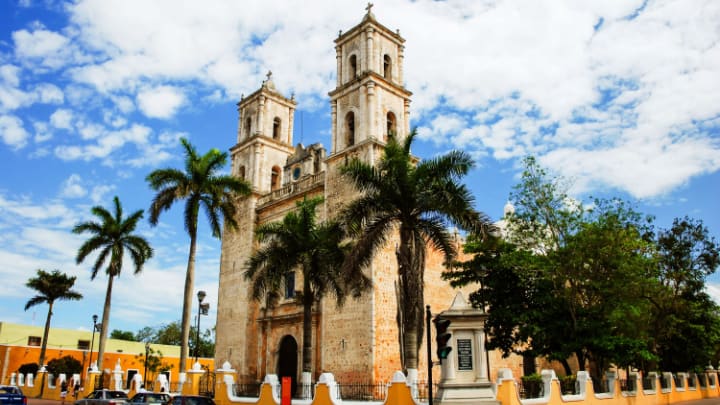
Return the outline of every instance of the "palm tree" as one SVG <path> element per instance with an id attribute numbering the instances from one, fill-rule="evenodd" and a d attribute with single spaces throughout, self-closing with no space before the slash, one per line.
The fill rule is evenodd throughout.
<path id="1" fill-rule="evenodd" d="M 79 300 L 83 298 L 81 294 L 72 289 L 76 280 L 76 276 L 68 276 L 58 270 L 54 270 L 50 273 L 38 268 L 36 277 L 30 278 L 25 285 L 39 293 L 32 298 L 25 304 L 25 311 L 34 306 L 44 303 L 49 305 L 42 342 L 40 355 L 38 365 L 42 367 L 44 363 L 53 307 L 56 300 Z"/>
<path id="2" fill-rule="evenodd" d="M 181 353 L 179 368 L 181 373 L 185 371 L 188 349 L 194 282 L 195 258 L 199 209 L 202 207 L 210 223 L 213 236 L 219 238 L 221 234 L 221 224 L 224 217 L 226 225 L 233 229 L 237 227 L 235 216 L 236 208 L 235 204 L 238 196 L 249 195 L 251 191 L 249 184 L 242 180 L 229 175 L 220 175 L 216 173 L 227 163 L 227 154 L 213 148 L 204 155 L 199 155 L 194 146 L 185 138 L 180 138 L 185 151 L 185 171 L 169 168 L 156 170 L 150 173 L 146 179 L 153 190 L 157 191 L 149 209 L 151 225 L 157 225 L 161 212 L 168 210 L 176 201 L 185 200 L 184 215 L 184 224 L 190 238 L 190 244 L 185 282 L 182 318 Z"/>
<path id="3" fill-rule="evenodd" d="M 364 267 L 370 264 L 376 250 L 384 246 L 394 233 L 399 231 L 399 245 L 396 249 L 398 268 L 398 303 L 397 316 L 402 367 L 406 370 L 417 369 L 420 344 L 423 331 L 424 307 L 423 288 L 426 250 L 428 244 L 443 254 L 446 263 L 451 263 L 457 254 L 453 236 L 447 229 L 448 223 L 481 235 L 491 230 L 493 226 L 487 216 L 475 210 L 472 205 L 474 200 L 468 189 L 458 181 L 473 167 L 473 160 L 464 152 L 456 151 L 415 164 L 416 160 L 411 154 L 410 149 L 416 133 L 414 129 L 404 141 L 399 141 L 394 137 L 390 137 L 383 156 L 376 167 L 358 160 L 353 160 L 341 168 L 341 173 L 352 181 L 362 194 L 347 206 L 342 214 L 357 239 L 355 247 L 343 266 L 350 268 Z"/>
<path id="4" fill-rule="evenodd" d="M 251 286 L 253 298 L 258 301 L 266 297 L 271 305 L 277 301 L 286 277 L 294 277 L 295 270 L 299 268 L 302 279 L 302 291 L 299 297 L 303 307 L 303 337 L 302 364 L 303 372 L 312 372 L 312 306 L 328 294 L 334 295 L 337 305 L 341 307 L 348 294 L 358 298 L 362 292 L 371 286 L 370 279 L 362 273 L 361 269 L 356 268 L 344 273 L 342 267 L 349 245 L 343 242 L 346 234 L 338 222 L 316 223 L 316 207 L 324 201 L 321 197 L 305 199 L 296 203 L 297 210 L 287 214 L 282 221 L 260 225 L 256 230 L 256 238 L 265 245 L 253 254 L 248 261 L 244 277 L 252 282 Z"/>
<path id="5" fill-rule="evenodd" d="M 139 221 L 143 216 L 143 210 L 136 211 L 127 217 L 123 219 L 123 210 L 119 199 L 116 195 L 113 200 L 114 204 L 114 214 L 101 206 L 94 206 L 90 212 L 98 218 L 99 222 L 88 221 L 77 224 L 72 231 L 77 234 L 88 232 L 92 236 L 82 244 L 78 251 L 76 258 L 76 264 L 82 263 L 89 254 L 98 251 L 98 256 L 92 268 L 91 279 L 93 281 L 107 260 L 106 272 L 108 279 L 99 339 L 98 360 L 98 369 L 102 369 L 102 365 L 109 320 L 113 282 L 114 278 L 120 275 L 123 265 L 124 254 L 127 250 L 135 268 L 134 274 L 140 274 L 146 261 L 152 257 L 153 251 L 146 239 L 133 233 Z"/>

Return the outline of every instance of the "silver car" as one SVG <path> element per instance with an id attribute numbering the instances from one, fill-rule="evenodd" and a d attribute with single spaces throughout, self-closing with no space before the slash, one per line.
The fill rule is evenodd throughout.
<path id="1" fill-rule="evenodd" d="M 124 405 L 128 400 L 127 394 L 122 391 L 118 391 L 104 389 L 100 390 L 96 390 L 89 394 L 86 398 L 78 400 L 73 403 L 76 405 Z"/>
<path id="2" fill-rule="evenodd" d="M 127 405 L 133 404 L 165 404 L 171 399 L 170 395 L 166 393 L 146 392 L 136 393 L 130 400 Z"/>

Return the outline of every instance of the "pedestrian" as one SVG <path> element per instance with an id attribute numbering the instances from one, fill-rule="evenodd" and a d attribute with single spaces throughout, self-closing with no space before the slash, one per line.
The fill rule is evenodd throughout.
<path id="1" fill-rule="evenodd" d="M 77 400 L 78 398 L 79 393 L 80 389 L 80 385 L 79 380 L 76 380 L 75 383 L 73 393 L 74 399 Z"/>
<path id="2" fill-rule="evenodd" d="M 61 404 L 64 405 L 67 394 L 68 385 L 66 381 L 64 379 L 61 384 L 61 390 L 60 394 L 61 400 L 62 401 Z"/>

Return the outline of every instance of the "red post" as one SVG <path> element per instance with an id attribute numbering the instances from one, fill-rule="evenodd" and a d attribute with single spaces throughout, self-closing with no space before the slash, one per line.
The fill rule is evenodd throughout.
<path id="1" fill-rule="evenodd" d="M 281 382 L 281 405 L 291 405 L 291 377 L 282 377 Z"/>

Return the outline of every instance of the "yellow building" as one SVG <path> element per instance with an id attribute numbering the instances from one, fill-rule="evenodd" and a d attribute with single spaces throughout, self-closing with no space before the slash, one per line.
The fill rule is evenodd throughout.
<path id="1" fill-rule="evenodd" d="M 0 384 L 8 384 L 12 373 L 16 373 L 21 365 L 28 363 L 38 363 L 44 327 L 15 324 L 0 321 Z M 45 358 L 45 362 L 70 355 L 82 363 L 85 369 L 89 368 L 91 363 L 97 361 L 99 334 L 88 331 L 55 328 L 51 328 L 49 332 Z M 145 343 L 113 339 L 107 339 L 103 362 L 106 368 L 113 369 L 119 364 L 124 373 L 123 381 L 129 381 L 133 374 L 144 372 Z M 162 364 L 171 367 L 167 374 L 170 381 L 177 381 L 180 350 L 179 346 L 153 344 L 149 345 L 153 351 L 162 353 Z M 213 359 L 201 358 L 199 362 L 213 370 L 214 366 Z"/>

